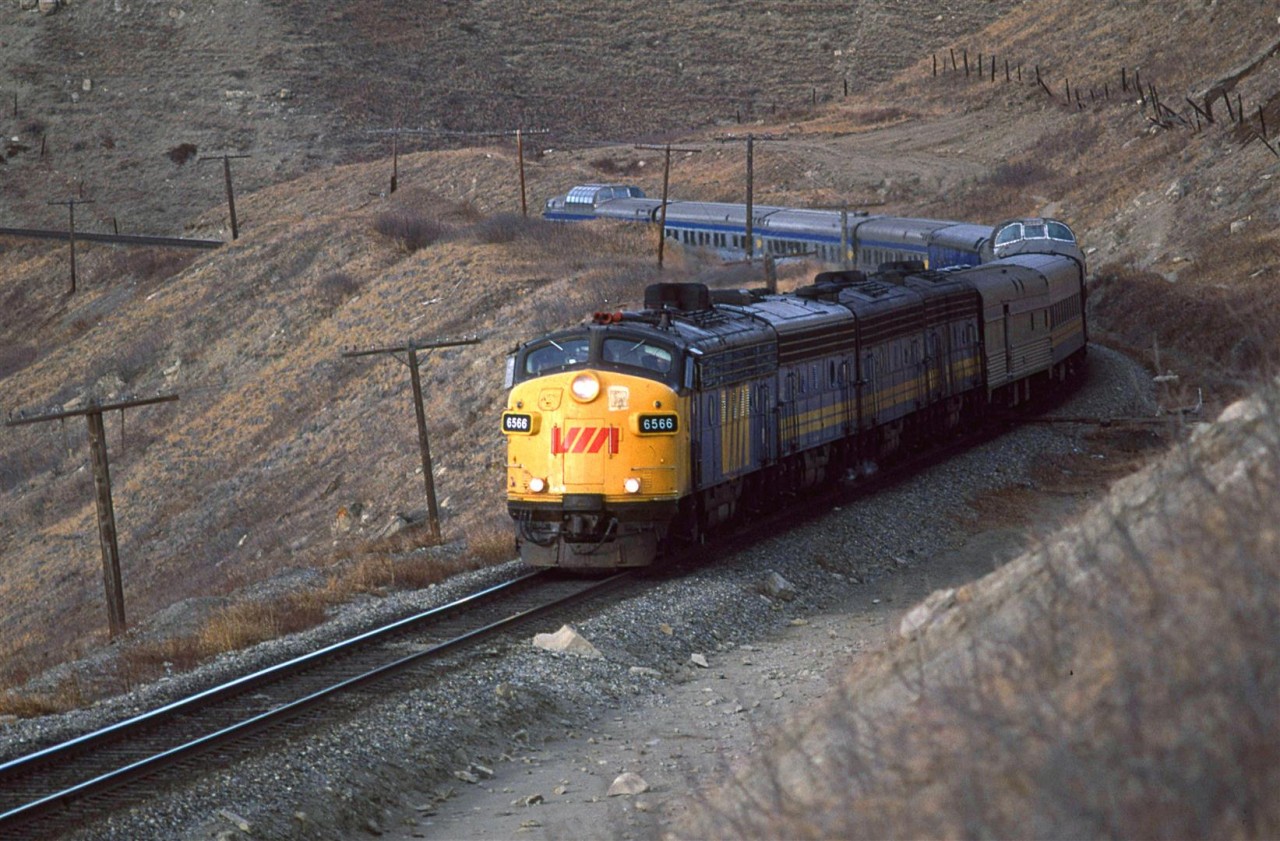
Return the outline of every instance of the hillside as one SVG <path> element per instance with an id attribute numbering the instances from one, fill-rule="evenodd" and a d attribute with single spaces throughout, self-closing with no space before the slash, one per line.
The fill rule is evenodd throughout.
<path id="1" fill-rule="evenodd" d="M 402 10 L 316 4 L 70 4 L 49 18 L 5 6 L 0 65 L 17 83 L 18 116 L 7 113 L 4 224 L 56 224 L 45 202 L 85 190 L 84 226 L 216 236 L 226 231 L 218 167 L 168 157 L 181 144 L 254 156 L 236 164 L 241 239 L 211 253 L 82 248 L 80 291 L 65 298 L 66 250 L 43 243 L 0 241 L 0 367 L 7 411 L 73 406 L 86 399 L 174 392 L 181 400 L 107 419 L 128 612 L 135 625 L 182 612 L 191 626 L 236 600 L 325 582 L 366 560 L 380 535 L 421 517 L 422 497 L 408 376 L 391 359 L 342 359 L 343 349 L 476 334 L 481 344 L 426 357 L 428 412 L 448 540 L 493 541 L 506 525 L 499 487 L 502 442 L 490 431 L 501 396 L 500 359 L 515 342 L 609 304 L 634 300 L 657 274 L 644 233 L 605 227 L 565 229 L 519 219 L 512 144 L 414 152 L 428 145 L 462 145 L 460 136 L 403 141 L 397 193 L 387 196 L 387 143 L 364 132 L 398 123 L 460 131 L 547 125 L 557 130 L 527 162 L 532 204 L 581 181 L 620 177 L 658 191 L 658 156 L 634 149 L 634 141 L 672 136 L 705 149 L 673 163 L 673 193 L 697 198 L 739 200 L 743 165 L 740 145 L 715 143 L 727 130 L 785 136 L 756 150 L 757 201 L 855 207 L 981 221 L 1040 211 L 1070 219 L 1090 249 L 1095 336 L 1180 374 L 1165 403 L 1224 402 L 1244 391 L 1276 350 L 1274 154 L 1223 119 L 1201 131 L 1151 123 L 1152 107 L 1116 90 L 1121 66 L 1160 87 L 1169 103 L 1201 91 L 1265 51 L 1278 35 L 1267 4 L 1183 2 L 1153 20 L 1139 3 L 1102 2 L 1075 5 L 864 3 L 833 22 L 825 7 L 756 4 L 750 17 L 713 3 L 690 21 L 672 5 L 588 4 L 550 17 L 514 4 L 436 4 L 431 20 Z M 98 648 L 105 639 L 95 515 L 81 421 L 5 429 L 0 464 L 4 671 L 13 685 L 56 661 Z M 1279 128 L 1280 65 L 1273 58 L 1242 78 L 1233 93 Z M 947 66 L 933 77 L 931 55 L 949 62 L 950 48 L 1009 58 L 1024 80 L 979 81 Z M 666 277 L 744 283 L 744 268 L 720 272 L 694 255 L 677 255 Z M 1066 79 L 1112 98 L 1067 107 L 1059 93 Z M 635 60 L 599 62 L 602 44 Z M 1055 95 L 1053 100 L 1032 79 L 1037 64 Z M 422 541 L 410 528 L 399 549 Z"/>
<path id="2" fill-rule="evenodd" d="M 430 133 L 402 138 L 400 151 L 471 146 L 487 142 L 477 134 L 523 128 L 551 131 L 541 142 L 558 148 L 616 140 L 628 145 L 697 126 L 800 111 L 816 97 L 828 103 L 849 88 L 862 92 L 959 32 L 971 31 L 1014 3 L 920 3 L 898 0 L 851 4 L 834 16 L 827 4 L 762 2 L 745 11 L 737 3 L 705 3 L 690 17 L 687 4 L 606 2 L 546 3 L 465 2 L 356 4 L 272 0 L 153 3 L 72 2 L 48 18 L 10 3 L 0 13 L 0 76 L 4 81 L 0 126 L 8 140 L 0 164 L 6 185 L 0 226 L 27 227 L 62 224 L 64 218 L 45 202 L 75 195 L 96 202 L 83 208 L 85 225 L 173 235 L 192 225 L 192 216 L 222 200 L 221 167 L 196 158 L 227 153 L 252 156 L 233 165 L 239 189 L 252 190 L 341 164 L 390 157 L 389 137 L 372 133 L 398 127 L 427 129 Z M 385 187 L 390 173 L 383 168 L 366 188 Z M 205 233 L 227 226 L 221 215 L 205 221 Z"/>

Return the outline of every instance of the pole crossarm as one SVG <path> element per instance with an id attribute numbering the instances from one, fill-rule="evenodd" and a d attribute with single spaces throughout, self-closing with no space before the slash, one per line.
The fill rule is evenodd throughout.
<path id="1" fill-rule="evenodd" d="M 552 130 L 547 128 L 529 129 L 518 128 L 513 129 L 465 131 L 420 127 L 416 128 L 370 129 L 365 133 L 374 134 L 385 134 L 402 135 L 406 134 L 463 137 L 495 137 L 523 135 L 524 136 L 549 134 Z"/>
<path id="2" fill-rule="evenodd" d="M 179 395 L 172 394 L 156 396 L 149 398 L 135 398 L 109 403 L 91 403 L 83 407 L 58 412 L 29 416 L 21 412 L 16 419 L 11 413 L 5 425 L 12 427 L 79 416 L 86 416 L 116 410 L 120 410 L 154 404 L 179 400 Z"/>
<path id="3" fill-rule="evenodd" d="M 458 339 L 439 340 L 427 342 L 407 342 L 399 345 L 378 347 L 358 350 L 354 349 L 342 352 L 341 356 L 345 358 L 352 358 L 369 356 L 381 354 L 393 354 L 400 353 L 410 350 L 416 351 L 478 344 L 481 340 L 478 336 Z"/>
<path id="4" fill-rule="evenodd" d="M 632 147 L 641 150 L 665 151 L 687 153 L 700 153 L 705 150 L 699 148 L 689 147 L 669 146 L 658 144 L 637 144 Z"/>

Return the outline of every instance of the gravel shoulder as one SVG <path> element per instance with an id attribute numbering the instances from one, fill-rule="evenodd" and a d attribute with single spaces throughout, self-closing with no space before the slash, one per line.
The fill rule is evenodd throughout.
<path id="1" fill-rule="evenodd" d="M 902 613 L 934 589 L 977 579 L 1047 534 L 1104 491 L 1102 479 L 1051 481 L 1068 463 L 1088 464 L 1108 457 L 1082 427 L 1031 424 L 735 554 L 719 563 L 659 580 L 643 595 L 573 619 L 575 627 L 605 655 L 594 660 L 533 649 L 527 637 L 469 652 L 448 668 L 396 693 L 372 691 L 351 718 L 278 738 L 235 762 L 211 762 L 209 771 L 143 805 L 113 814 L 72 837 L 80 839 L 339 838 L 616 838 L 647 837 L 684 811 L 684 797 L 749 761 L 779 722 L 818 699 L 845 665 L 891 642 Z M 1150 379 L 1133 362 L 1105 348 L 1095 347 L 1088 381 L 1061 411 L 1075 415 L 1151 415 Z M 651 789 L 639 795 L 607 797 L 610 783 L 623 771 L 641 775 Z M 761 581 L 774 570 L 796 586 L 795 599 L 774 601 L 761 594 Z M 983 498 L 1013 501 L 995 514 Z M 559 621 L 528 633 L 557 630 Z"/>

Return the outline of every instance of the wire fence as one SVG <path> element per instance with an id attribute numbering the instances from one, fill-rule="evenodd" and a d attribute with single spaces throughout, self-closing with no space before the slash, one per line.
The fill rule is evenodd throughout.
<path id="1" fill-rule="evenodd" d="M 1050 80 L 1048 73 L 1037 63 L 1024 71 L 1024 63 L 979 52 L 972 61 L 967 48 L 950 48 L 946 54 L 932 53 L 931 74 L 934 79 L 962 77 L 975 83 L 1032 85 L 1054 102 L 1077 113 L 1116 103 L 1137 105 L 1144 119 L 1161 130 L 1188 130 L 1198 134 L 1212 127 L 1228 130 L 1242 146 L 1259 140 L 1275 157 L 1280 157 L 1268 125 L 1269 112 L 1271 126 L 1280 125 L 1280 92 L 1248 108 L 1232 82 L 1216 83 L 1194 99 L 1186 94 L 1181 99 L 1164 97 L 1154 82 L 1142 78 L 1140 69 L 1121 66 L 1110 78 L 1082 83 L 1064 76 L 1060 82 Z M 1225 107 L 1226 119 L 1216 110 L 1220 104 Z"/>

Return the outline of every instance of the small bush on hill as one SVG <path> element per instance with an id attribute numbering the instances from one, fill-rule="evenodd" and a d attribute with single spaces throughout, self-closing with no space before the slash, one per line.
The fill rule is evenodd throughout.
<path id="1" fill-rule="evenodd" d="M 399 209 L 384 212 L 378 215 L 374 222 L 374 228 L 379 234 L 398 241 L 404 250 L 411 253 L 426 247 L 444 238 L 447 232 L 446 227 L 417 210 Z"/>
<path id="2" fill-rule="evenodd" d="M 182 143 L 170 149 L 166 154 L 173 163 L 180 166 L 184 164 L 197 154 L 199 148 L 195 145 L 190 143 Z"/>
<path id="3" fill-rule="evenodd" d="M 545 230 L 547 224 L 537 219 L 531 219 L 515 213 L 500 213 L 482 220 L 473 226 L 472 233 L 477 241 L 489 244 L 500 244 L 512 242 L 521 238 L 534 235 L 538 231 Z"/>
<path id="4" fill-rule="evenodd" d="M 361 292 L 361 284 L 353 277 L 347 273 L 339 271 L 327 274 L 315 285 L 315 298 L 325 310 L 331 311 Z"/>

